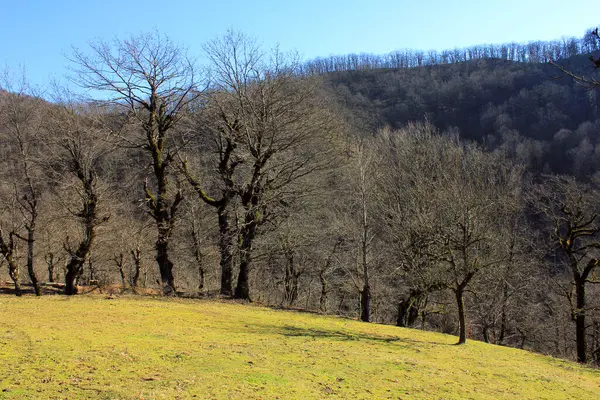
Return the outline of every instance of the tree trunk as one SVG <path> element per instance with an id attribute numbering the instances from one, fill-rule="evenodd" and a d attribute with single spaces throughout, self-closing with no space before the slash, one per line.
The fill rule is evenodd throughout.
<path id="1" fill-rule="evenodd" d="M 287 250 L 286 255 L 287 261 L 285 269 L 284 285 L 285 299 L 287 306 L 292 306 L 296 302 L 298 295 L 299 277 L 302 273 L 296 269 L 294 254 L 294 250 Z"/>
<path id="2" fill-rule="evenodd" d="M 47 254 L 46 259 L 47 266 L 48 272 L 48 280 L 50 283 L 54 283 L 55 279 L 54 275 L 55 267 L 54 254 L 50 252 L 50 253 Z"/>
<path id="3" fill-rule="evenodd" d="M 576 328 L 577 361 L 580 363 L 587 363 L 586 344 L 585 308 L 585 278 L 579 278 L 575 280 L 576 310 L 574 310 L 574 316 Z"/>
<path id="4" fill-rule="evenodd" d="M 198 270 L 199 274 L 199 278 L 198 291 L 199 291 L 201 295 L 203 291 L 205 286 L 205 272 L 203 267 L 201 266 L 199 266 Z"/>
<path id="5" fill-rule="evenodd" d="M 65 281 L 65 294 L 70 295 L 77 294 L 76 279 L 82 274 L 84 265 L 90 254 L 95 238 L 95 229 L 100 222 L 97 218 L 97 213 L 98 197 L 96 193 L 95 182 L 95 174 L 89 170 L 86 175 L 82 169 L 76 169 L 77 175 L 83 184 L 86 196 L 83 202 L 83 206 L 80 215 L 82 219 L 84 234 L 76 249 L 72 250 L 69 246 L 65 246 L 70 255 L 70 258 L 66 266 Z"/>
<path id="6" fill-rule="evenodd" d="M 467 339 L 466 324 L 466 317 L 464 305 L 464 288 L 459 286 L 458 288 L 454 289 L 455 294 L 457 303 L 459 320 L 459 340 L 457 344 L 465 344 Z"/>
<path id="7" fill-rule="evenodd" d="M 156 243 L 156 248 L 157 252 L 156 259 L 160 271 L 163 294 L 168 295 L 176 295 L 173 272 L 173 264 L 168 257 L 168 251 L 169 237 L 159 231 L 159 237 Z"/>
<path id="8" fill-rule="evenodd" d="M 369 217 L 367 203 L 367 192 L 368 160 L 366 164 L 361 155 L 360 174 L 360 187 L 359 185 L 361 200 L 361 221 L 362 225 L 361 240 L 361 254 L 362 272 L 363 288 L 360 292 L 361 312 L 360 319 L 365 322 L 370 322 L 370 308 L 371 296 L 369 278 L 369 270 L 368 255 L 371 238 L 369 233 L 370 229 Z"/>
<path id="9" fill-rule="evenodd" d="M 81 271 L 76 268 L 69 263 L 67 267 L 67 271 L 65 275 L 65 288 L 64 293 L 67 295 L 74 295 L 78 293 L 78 290 L 75 282 L 78 276 Z"/>
<path id="10" fill-rule="evenodd" d="M 80 243 L 76 251 L 71 252 L 71 257 L 66 266 L 65 281 L 65 288 L 64 293 L 67 295 L 74 295 L 78 293 L 76 282 L 77 278 L 83 273 L 84 265 L 87 258 L 95 236 L 95 225 L 93 223 L 87 227 L 86 237 Z"/>
<path id="11" fill-rule="evenodd" d="M 232 255 L 232 250 L 233 240 L 229 226 L 229 214 L 224 210 L 218 210 L 219 234 L 220 263 L 221 273 L 221 279 L 220 294 L 224 296 L 231 296 L 233 292 L 232 285 L 233 274 Z"/>
<path id="12" fill-rule="evenodd" d="M 125 288 L 127 283 L 125 269 L 125 257 L 122 251 L 117 259 L 117 257 L 115 257 L 115 261 L 117 264 L 121 278 L 122 283 L 122 287 Z"/>
<path id="13" fill-rule="evenodd" d="M 482 332 L 485 344 L 486 343 L 490 343 L 490 329 L 489 324 L 488 326 L 486 322 L 482 330 Z"/>
<path id="14" fill-rule="evenodd" d="M 132 278 L 132 282 L 131 283 L 134 288 L 138 287 L 138 284 L 141 272 L 142 265 L 141 256 L 141 250 L 139 245 L 133 250 L 131 250 L 132 257 L 134 262 L 134 274 Z"/>
<path id="15" fill-rule="evenodd" d="M 233 298 L 251 301 L 249 290 L 249 275 L 252 257 L 252 247 L 256 232 L 256 216 L 254 210 L 247 210 L 244 222 L 244 226 L 241 230 L 242 241 L 240 251 L 240 268 L 236 287 Z"/>
<path id="16" fill-rule="evenodd" d="M 202 293 L 205 283 L 205 269 L 203 263 L 203 255 L 201 247 L 200 239 L 198 231 L 196 224 L 195 219 L 192 218 L 192 236 L 194 247 L 194 256 L 197 264 L 199 281 L 198 282 L 198 289 L 199 293 Z"/>
<path id="17" fill-rule="evenodd" d="M 34 268 L 34 253 L 35 235 L 34 237 L 35 229 L 35 215 L 32 215 L 32 220 L 30 224 L 27 228 L 27 234 L 28 232 L 27 241 L 28 250 L 27 253 L 27 267 L 29 276 L 36 296 L 42 296 L 41 288 L 38 281 Z"/>
<path id="18" fill-rule="evenodd" d="M 174 264 L 169 258 L 169 243 L 175 222 L 175 216 L 179 205 L 183 198 L 182 192 L 178 190 L 172 202 L 169 201 L 168 184 L 168 167 L 171 161 L 168 157 L 163 160 L 163 151 L 165 132 L 159 128 L 156 132 L 153 126 L 155 122 L 156 115 L 150 117 L 150 126 L 147 130 L 148 139 L 151 146 L 151 150 L 153 158 L 153 169 L 156 180 L 157 188 L 156 195 L 153 195 L 148 187 L 147 182 L 144 182 L 144 189 L 146 194 L 147 204 L 156 223 L 157 230 L 156 253 L 156 261 L 160 272 L 162 289 L 164 295 L 177 295 L 173 272 Z M 154 134 L 158 134 L 159 140 L 155 142 Z"/>
<path id="19" fill-rule="evenodd" d="M 319 278 L 321 285 L 321 290 L 319 302 L 319 308 L 320 312 L 325 313 L 327 310 L 327 302 L 328 288 L 327 281 L 325 277 L 325 272 L 326 271 L 322 270 L 319 273 Z"/>
<path id="20" fill-rule="evenodd" d="M 248 254 L 242 254 L 241 259 L 240 266 L 240 270 L 238 275 L 238 279 L 234 295 L 234 298 L 239 299 L 251 301 L 249 293 L 249 281 L 250 255 Z"/>
<path id="21" fill-rule="evenodd" d="M 15 246 L 14 237 L 16 236 L 14 232 L 10 232 L 8 236 L 8 241 L 6 241 L 2 230 L 0 226 L 0 254 L 2 254 L 7 262 L 8 263 L 9 275 L 14 284 L 15 288 L 15 296 L 21 296 L 22 292 L 20 282 L 20 271 L 19 266 L 16 262 L 13 257 Z"/>
<path id="22" fill-rule="evenodd" d="M 361 313 L 360 317 L 361 321 L 366 322 L 370 322 L 370 310 L 371 294 L 369 285 L 366 282 L 361 291 L 360 290 Z"/>
<path id="23" fill-rule="evenodd" d="M 20 281 L 19 273 L 19 269 L 14 262 L 14 260 L 8 260 L 9 268 L 9 275 L 14 284 L 15 290 L 15 295 L 19 297 L 22 296 L 22 291 Z"/>
<path id="24" fill-rule="evenodd" d="M 421 296 L 418 291 L 412 291 L 407 298 L 403 299 L 399 302 L 397 318 L 396 325 L 400 327 L 409 327 L 413 325 L 417 320 L 419 316 L 419 307 L 417 304 Z"/>
<path id="25" fill-rule="evenodd" d="M 506 334 L 507 324 L 507 316 L 508 294 L 508 284 L 504 281 L 503 288 L 503 299 L 501 317 L 501 323 L 499 335 L 497 344 L 502 345 L 504 344 Z"/>

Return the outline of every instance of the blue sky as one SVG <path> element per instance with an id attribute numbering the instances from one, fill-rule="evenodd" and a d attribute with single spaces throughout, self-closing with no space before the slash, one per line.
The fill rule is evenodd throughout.
<path id="1" fill-rule="evenodd" d="M 254 36 L 268 48 L 278 43 L 284 50 L 297 50 L 306 59 L 337 54 L 368 52 L 383 53 L 405 48 L 438 50 L 485 43 L 522 42 L 557 39 L 563 36 L 582 36 L 586 29 L 600 24 L 600 0 L 513 0 L 495 1 L 455 0 L 451 1 L 433 0 L 410 1 L 400 0 L 311 0 L 286 2 L 281 0 L 230 1 L 108 0 L 95 1 L 49 0 L 0 0 L 0 65 L 15 69 L 24 65 L 33 84 L 42 85 L 51 77 L 62 78 L 67 72 L 65 54 L 71 53 L 71 45 L 84 50 L 90 40 L 121 38 L 155 29 L 187 47 L 192 55 L 200 57 L 202 44 L 232 28 Z"/>

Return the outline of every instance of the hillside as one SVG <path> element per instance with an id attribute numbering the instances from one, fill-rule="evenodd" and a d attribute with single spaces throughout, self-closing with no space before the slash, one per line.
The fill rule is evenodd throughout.
<path id="1" fill-rule="evenodd" d="M 115 299 L 83 296 L 72 298 L 54 296 L 17 298 L 2 296 L 0 300 L 0 398 L 5 399 L 261 399 L 335 398 L 486 399 L 597 399 L 600 382 L 600 371 L 538 354 L 471 341 L 467 346 L 454 346 L 455 337 L 409 329 L 362 323 L 351 320 L 227 303 L 184 300 L 166 300 L 134 297 Z"/>
<path id="2" fill-rule="evenodd" d="M 478 141 L 493 150 L 500 148 L 535 172 L 569 173 L 582 177 L 589 176 L 600 169 L 597 146 L 600 142 L 597 133 L 600 127 L 600 111 L 598 107 L 598 89 L 588 90 L 567 77 L 557 68 L 549 64 L 524 63 L 497 59 L 481 59 L 458 63 L 408 68 L 359 70 L 335 72 L 326 75 L 326 84 L 345 110 L 351 125 L 364 132 L 370 132 L 385 126 L 399 128 L 410 122 L 427 120 L 441 130 L 459 134 L 461 138 Z M 598 75 L 585 55 L 559 61 L 570 70 L 588 76 Z"/>

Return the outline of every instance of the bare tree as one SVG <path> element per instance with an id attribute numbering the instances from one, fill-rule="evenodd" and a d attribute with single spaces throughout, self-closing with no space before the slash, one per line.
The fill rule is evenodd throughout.
<path id="1" fill-rule="evenodd" d="M 219 95 L 215 93 L 209 99 L 205 112 L 199 115 L 197 119 L 197 129 L 201 132 L 205 132 L 212 141 L 210 148 L 216 156 L 215 162 L 218 175 L 213 184 L 220 193 L 220 197 L 211 197 L 204 188 L 199 178 L 191 173 L 188 160 L 182 161 L 181 169 L 189 183 L 193 188 L 202 202 L 214 208 L 217 214 L 219 229 L 219 243 L 221 276 L 220 291 L 221 295 L 228 296 L 233 295 L 233 256 L 234 240 L 236 233 L 231 221 L 231 205 L 236 195 L 236 189 L 234 185 L 234 176 L 236 168 L 242 160 L 238 158 L 235 152 L 237 145 L 235 127 L 229 124 L 223 117 L 224 113 L 218 100 Z"/>
<path id="2" fill-rule="evenodd" d="M 568 300 L 570 305 L 572 319 L 575 323 L 577 354 L 577 361 L 583 363 L 587 362 L 586 326 L 586 317 L 589 312 L 586 300 L 586 289 L 589 283 L 600 283 L 593 275 L 600 261 L 600 217 L 597 202 L 599 191 L 593 186 L 580 183 L 571 177 L 550 177 L 545 183 L 534 188 L 532 199 L 534 205 L 546 223 L 549 231 L 553 249 L 559 251 L 559 263 L 565 266 L 570 273 L 570 283 L 565 286 L 561 285 L 561 291 Z"/>
<path id="3" fill-rule="evenodd" d="M 378 204 L 383 240 L 387 249 L 388 275 L 391 288 L 396 292 L 397 309 L 396 322 L 397 326 L 412 326 L 420 316 L 424 325 L 425 306 L 431 293 L 444 288 L 444 282 L 437 269 L 441 256 L 436 239 L 439 233 L 438 219 L 436 215 L 438 206 L 431 195 L 436 187 L 431 185 L 429 174 L 444 167 L 437 165 L 439 158 L 435 156 L 430 143 L 424 145 L 420 149 L 419 142 L 425 142 L 431 135 L 429 125 L 414 125 L 397 132 L 386 129 L 379 132 L 375 142 L 376 150 L 382 157 L 378 165 L 381 177 L 378 183 L 381 194 Z"/>
<path id="4" fill-rule="evenodd" d="M 292 184 L 325 165 L 327 148 L 319 143 L 324 143 L 332 136 L 331 119 L 317 93 L 315 84 L 309 79 L 302 78 L 297 74 L 299 65 L 297 59 L 275 50 L 269 55 L 263 53 L 255 42 L 242 34 L 230 31 L 223 38 L 212 41 L 206 47 L 206 52 L 212 63 L 212 89 L 215 93 L 210 99 L 219 119 L 216 132 L 219 172 L 221 179 L 221 198 L 212 200 L 197 190 L 203 200 L 217 207 L 224 207 L 233 192 L 239 200 L 242 209 L 238 225 L 240 266 L 234 298 L 250 300 L 249 280 L 251 268 L 254 242 L 260 226 L 268 220 L 273 222 L 277 214 L 296 194 L 291 191 Z M 224 251 L 229 238 L 222 228 L 222 263 L 226 262 Z"/>
<path id="5" fill-rule="evenodd" d="M 521 171 L 498 156 L 484 152 L 471 144 L 463 144 L 454 139 L 437 135 L 432 126 L 426 125 L 412 125 L 398 132 L 386 132 L 382 134 L 383 146 L 390 154 L 387 158 L 393 180 L 387 179 L 382 182 L 393 182 L 383 189 L 391 191 L 389 201 L 388 224 L 398 221 L 395 227 L 401 265 L 400 271 L 416 275 L 418 279 L 413 279 L 421 288 L 434 289 L 444 286 L 453 292 L 457 308 L 459 324 L 459 344 L 465 343 L 467 338 L 467 319 L 464 299 L 469 285 L 475 276 L 486 269 L 499 265 L 507 255 L 497 245 L 499 222 L 506 216 L 518 211 L 517 201 L 520 191 Z"/>
<path id="6" fill-rule="evenodd" d="M 378 180 L 377 158 L 371 142 L 364 140 L 358 140 L 349 146 L 347 153 L 346 174 L 346 184 L 343 189 L 344 195 L 338 205 L 338 215 L 343 221 L 345 240 L 351 248 L 352 257 L 345 269 L 355 288 L 360 300 L 360 319 L 365 322 L 369 322 L 371 318 L 372 286 L 372 276 L 376 259 L 374 248 L 376 221 L 374 213 L 377 200 Z"/>
<path id="7" fill-rule="evenodd" d="M 183 199 L 181 192 L 169 180 L 173 159 L 186 140 L 175 140 L 187 108 L 200 95 L 197 76 L 192 62 L 186 55 L 184 50 L 156 32 L 112 43 L 98 42 L 91 44 L 91 56 L 75 49 L 72 59 L 80 85 L 102 96 L 98 102 L 114 108 L 117 112 L 123 112 L 127 117 L 115 132 L 127 145 L 141 149 L 149 156 L 153 179 L 151 183 L 145 181 L 143 185 L 148 213 L 155 220 L 157 230 L 156 259 L 160 272 L 164 293 L 175 293 L 173 263 L 169 257 L 169 243 L 175 223 L 178 207 Z M 141 133 L 138 137 L 126 136 L 127 130 Z"/>
<path id="8" fill-rule="evenodd" d="M 55 184 L 52 189 L 57 199 L 57 204 L 62 204 L 69 214 L 78 224 L 80 232 L 75 235 L 68 235 L 64 242 L 63 246 L 68 255 L 65 278 L 65 294 L 72 295 L 78 292 L 76 281 L 80 276 L 94 244 L 98 226 L 109 219 L 109 214 L 102 214 L 99 208 L 102 189 L 99 182 L 98 172 L 102 158 L 110 151 L 110 146 L 102 137 L 102 130 L 92 112 L 68 101 L 64 101 L 50 110 L 47 120 L 48 137 L 51 138 L 46 149 L 53 156 L 49 158 L 49 171 Z"/>
<path id="9" fill-rule="evenodd" d="M 11 231 L 11 235 L 27 243 L 27 271 L 36 296 L 41 296 L 41 289 L 34 266 L 37 227 L 42 189 L 41 175 L 38 162 L 40 149 L 38 134 L 41 126 L 41 114 L 43 113 L 44 105 L 42 100 L 33 96 L 31 88 L 28 83 L 24 71 L 19 77 L 13 76 L 7 69 L 0 78 L 0 89 L 7 90 L 10 94 L 1 102 L 0 113 L 3 118 L 3 125 L 10 139 L 9 145 L 13 145 L 13 151 L 19 156 L 15 164 L 14 159 L 10 159 L 12 165 L 8 166 L 11 178 L 14 182 L 14 195 L 17 202 L 25 234 L 18 233 L 18 229 Z"/>
<path id="10" fill-rule="evenodd" d="M 20 278 L 20 268 L 18 262 L 15 257 L 15 234 L 11 231 L 6 238 L 1 227 L 0 228 L 0 254 L 2 254 L 8 265 L 9 275 L 14 284 L 15 292 L 15 296 L 21 296 L 22 292 Z"/>

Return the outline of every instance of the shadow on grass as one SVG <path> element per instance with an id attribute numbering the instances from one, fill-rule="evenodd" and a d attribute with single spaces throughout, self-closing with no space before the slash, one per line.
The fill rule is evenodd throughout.
<path id="1" fill-rule="evenodd" d="M 387 343 L 399 345 L 403 347 L 419 347 L 425 344 L 436 346 L 453 346 L 453 344 L 423 340 L 418 340 L 404 337 L 386 336 L 373 334 L 359 333 L 352 333 L 339 330 L 329 330 L 306 328 L 288 325 L 284 326 L 268 325 L 246 325 L 247 328 L 254 328 L 256 332 L 276 334 L 288 337 L 299 337 L 312 338 L 313 340 L 324 339 L 342 341 L 368 341 L 382 343 Z"/>
<path id="2" fill-rule="evenodd" d="M 40 283 L 43 295 L 47 295 L 62 294 L 64 291 L 64 284 L 56 283 Z M 15 290 L 14 285 L 10 283 L 5 282 L 0 284 L 0 294 L 11 295 L 15 295 Z M 32 285 L 28 283 L 21 283 L 21 291 L 22 295 L 35 295 L 34 290 Z"/>

